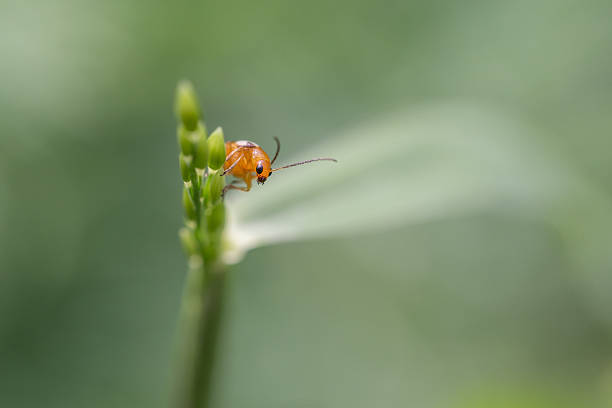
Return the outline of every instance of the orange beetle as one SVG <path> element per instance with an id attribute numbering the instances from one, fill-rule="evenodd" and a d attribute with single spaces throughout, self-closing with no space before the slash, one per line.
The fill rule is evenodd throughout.
<path id="1" fill-rule="evenodd" d="M 244 181 L 246 185 L 243 187 L 234 185 L 235 181 L 225 187 L 223 191 L 224 195 L 230 188 L 247 192 L 251 189 L 252 178 L 257 178 L 257 184 L 263 184 L 272 173 L 279 170 L 312 162 L 319 161 L 330 161 L 337 162 L 337 160 L 332 158 L 316 158 L 272 169 L 271 166 L 278 156 L 280 149 L 280 141 L 274 136 L 277 146 L 276 152 L 271 162 L 268 155 L 261 147 L 254 143 L 249 141 L 229 141 L 225 143 L 226 158 L 222 175 L 229 174 Z"/>

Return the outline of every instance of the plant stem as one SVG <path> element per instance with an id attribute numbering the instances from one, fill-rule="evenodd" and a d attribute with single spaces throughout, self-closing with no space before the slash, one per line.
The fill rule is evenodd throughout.
<path id="1" fill-rule="evenodd" d="M 210 265 L 208 278 L 205 273 L 205 267 L 200 258 L 196 260 L 192 257 L 183 296 L 180 317 L 180 334 L 181 338 L 179 343 L 177 372 L 175 378 L 174 394 L 171 407 L 176 408 L 200 408 L 209 406 L 213 365 L 223 301 L 225 274 L 220 265 Z"/>

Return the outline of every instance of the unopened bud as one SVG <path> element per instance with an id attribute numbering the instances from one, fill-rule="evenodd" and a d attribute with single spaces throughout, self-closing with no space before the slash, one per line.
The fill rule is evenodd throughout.
<path id="1" fill-rule="evenodd" d="M 183 248 L 187 256 L 192 255 L 197 253 L 198 247 L 196 240 L 192 231 L 187 228 L 181 228 L 179 231 L 179 235 L 181 242 Z"/>
<path id="2" fill-rule="evenodd" d="M 203 123 L 199 122 L 196 130 L 192 133 L 191 138 L 193 143 L 194 151 L 194 164 L 196 168 L 201 169 L 205 169 L 208 165 L 208 144 L 205 127 Z"/>
<path id="3" fill-rule="evenodd" d="M 211 172 L 207 178 L 204 190 L 205 204 L 207 207 L 215 204 L 221 197 L 222 192 L 225 186 L 225 177 L 221 175 L 223 171 L 220 170 L 216 172 Z"/>
<path id="4" fill-rule="evenodd" d="M 216 170 L 222 167 L 225 161 L 226 156 L 224 138 L 223 131 L 221 127 L 217 127 L 212 133 L 208 139 L 208 143 L 209 161 L 208 165 L 211 169 Z"/>
<path id="5" fill-rule="evenodd" d="M 206 210 L 207 225 L 206 225 L 209 232 L 215 232 L 219 231 L 224 227 L 225 221 L 225 206 L 223 201 L 219 201 L 211 207 Z"/>
<path id="6" fill-rule="evenodd" d="M 190 156 L 186 156 L 181 153 L 179 155 L 179 160 L 181 175 L 184 182 L 186 182 L 190 181 L 191 177 L 191 173 L 192 157 Z"/>
<path id="7" fill-rule="evenodd" d="M 193 152 L 193 145 L 190 137 L 190 133 L 183 124 L 179 124 L 177 131 L 177 138 L 180 150 L 185 155 L 191 155 Z"/>
<path id="8" fill-rule="evenodd" d="M 175 108 L 177 116 L 178 116 L 187 129 L 192 131 L 196 128 L 200 115 L 200 111 L 199 107 L 193 86 L 190 81 L 181 81 L 178 85 L 176 91 Z"/>
<path id="9" fill-rule="evenodd" d="M 196 218 L 196 212 L 194 204 L 192 200 L 186 187 L 184 187 L 183 190 L 183 204 L 186 217 L 191 220 L 195 220 Z"/>

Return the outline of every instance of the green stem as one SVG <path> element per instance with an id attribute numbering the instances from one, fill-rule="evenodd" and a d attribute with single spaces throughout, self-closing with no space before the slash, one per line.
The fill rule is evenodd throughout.
<path id="1" fill-rule="evenodd" d="M 180 317 L 180 336 L 177 374 L 175 378 L 176 383 L 171 408 L 200 408 L 209 406 L 213 365 L 223 301 L 223 291 L 225 279 L 225 274 L 220 265 L 210 265 L 208 279 L 205 273 L 205 267 L 200 257 L 196 256 L 190 260 L 190 266 L 182 301 Z"/>

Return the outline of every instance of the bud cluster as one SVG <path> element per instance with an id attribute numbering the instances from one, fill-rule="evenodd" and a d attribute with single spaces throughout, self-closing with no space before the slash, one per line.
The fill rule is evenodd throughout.
<path id="1" fill-rule="evenodd" d="M 185 226 L 178 232 L 184 249 L 191 262 L 198 258 L 205 265 L 218 260 L 221 249 L 221 237 L 225 222 L 225 209 L 221 194 L 225 186 L 225 179 L 222 173 L 225 160 L 225 148 L 223 130 L 219 127 L 208 136 L 193 86 L 190 82 L 184 81 L 179 83 L 176 92 L 175 109 L 178 120 L 177 136 L 179 148 L 179 165 L 181 177 L 184 183 L 182 200 L 185 214 Z"/>

